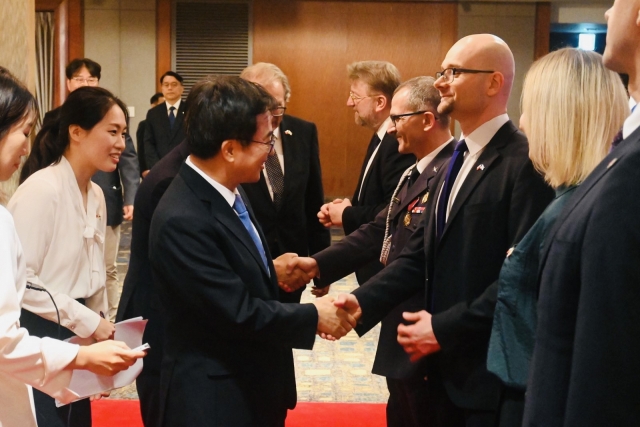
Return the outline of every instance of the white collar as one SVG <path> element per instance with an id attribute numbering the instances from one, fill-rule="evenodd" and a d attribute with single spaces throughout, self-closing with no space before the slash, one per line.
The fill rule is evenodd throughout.
<path id="1" fill-rule="evenodd" d="M 623 138 L 626 138 L 637 129 L 640 125 L 640 108 L 634 108 L 637 104 L 635 100 L 630 97 L 629 106 L 632 111 L 625 121 L 623 125 Z"/>
<path id="2" fill-rule="evenodd" d="M 387 131 L 391 124 L 391 120 L 390 117 L 387 117 L 380 126 L 376 132 L 377 136 L 379 137 L 381 141 L 383 140 Z"/>
<path id="3" fill-rule="evenodd" d="M 216 181 L 199 168 L 191 161 L 190 156 L 188 156 L 185 162 L 190 167 L 200 175 L 221 194 L 231 207 L 233 207 L 235 200 L 235 195 L 238 194 L 237 189 L 234 191 L 229 190 L 228 188 L 221 184 Z"/>
<path id="4" fill-rule="evenodd" d="M 464 139 L 470 155 L 474 155 L 483 149 L 495 135 L 502 126 L 509 121 L 508 114 L 504 113 L 484 123 L 468 135 L 461 135 L 461 140 Z"/>
<path id="5" fill-rule="evenodd" d="M 167 107 L 167 111 L 169 111 L 170 107 L 175 107 L 176 111 L 179 109 L 181 103 L 181 99 L 179 99 L 173 104 L 171 104 L 167 101 L 165 101 L 165 103 Z"/>
<path id="6" fill-rule="evenodd" d="M 421 174 L 426 168 L 433 160 L 454 138 L 452 136 L 449 140 L 438 147 L 426 156 L 421 159 L 417 162 L 416 167 Z"/>

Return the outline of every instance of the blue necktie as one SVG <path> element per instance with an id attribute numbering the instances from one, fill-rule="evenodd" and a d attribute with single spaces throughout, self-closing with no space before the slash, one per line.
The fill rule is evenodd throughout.
<path id="1" fill-rule="evenodd" d="M 464 161 L 464 154 L 467 150 L 467 146 L 464 140 L 460 140 L 457 144 L 453 155 L 450 161 L 442 190 L 438 201 L 436 235 L 439 240 L 446 225 L 447 208 L 449 201 L 449 199 L 453 185 Z"/>
<path id="2" fill-rule="evenodd" d="M 268 264 L 264 248 L 259 236 L 255 230 L 250 218 L 249 214 L 243 201 L 240 195 L 236 193 L 233 208 L 249 234 L 259 252 L 265 267 L 267 271 L 269 271 Z"/>
<path id="3" fill-rule="evenodd" d="M 169 117 L 170 128 L 173 129 L 174 123 L 175 123 L 175 119 L 176 117 L 174 113 L 175 107 L 173 106 L 169 108 L 170 112 L 168 117 Z"/>

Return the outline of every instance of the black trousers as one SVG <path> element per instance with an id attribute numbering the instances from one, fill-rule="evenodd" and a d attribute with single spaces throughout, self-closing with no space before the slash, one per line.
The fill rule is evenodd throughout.
<path id="1" fill-rule="evenodd" d="M 498 420 L 498 415 L 496 411 L 473 410 L 458 407 L 450 399 L 443 384 L 439 381 L 430 381 L 428 385 L 428 402 L 425 409 L 430 427 L 496 427 Z"/>
<path id="2" fill-rule="evenodd" d="M 55 399 L 46 394 L 34 389 L 33 391 L 35 408 L 37 423 L 39 427 L 91 427 L 91 408 L 89 398 L 69 404 L 56 409 L 55 403 Z M 74 335 L 70 330 L 55 323 L 47 320 L 29 311 L 23 309 L 21 312 L 20 322 L 21 326 L 27 329 L 31 335 L 39 337 L 49 337 L 63 340 L 69 338 Z M 79 302 L 84 303 L 81 299 Z"/>
<path id="3" fill-rule="evenodd" d="M 427 386 L 427 382 L 422 374 L 413 378 L 401 379 L 386 378 L 387 385 L 390 393 L 386 410 L 387 422 L 387 427 L 430 427 L 425 409 L 428 404 L 429 392 Z"/>

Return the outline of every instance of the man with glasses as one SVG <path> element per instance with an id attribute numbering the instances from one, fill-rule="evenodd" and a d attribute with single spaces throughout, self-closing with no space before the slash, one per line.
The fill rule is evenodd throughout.
<path id="1" fill-rule="evenodd" d="M 271 255 L 275 258 L 287 253 L 293 253 L 303 256 L 309 256 L 330 246 L 330 232 L 317 221 L 317 214 L 324 202 L 324 196 L 322 183 L 317 130 L 315 124 L 284 113 L 291 94 L 288 78 L 276 65 L 268 63 L 257 63 L 246 68 L 239 76 L 246 80 L 259 84 L 276 99 L 277 105 L 272 111 L 275 142 L 274 153 L 268 157 L 258 183 L 244 183 L 243 187 L 248 196 L 255 214 L 265 234 Z M 280 302 L 299 302 L 305 286 L 291 292 L 280 292 Z M 275 263 L 277 271 L 287 263 L 280 262 L 288 257 L 283 257 Z"/>
<path id="2" fill-rule="evenodd" d="M 383 61 L 362 61 L 350 64 L 347 69 L 351 83 L 347 106 L 353 108 L 356 124 L 370 129 L 375 132 L 370 142 L 361 169 L 357 185 L 352 199 L 339 199 L 324 205 L 318 214 L 321 223 L 328 227 L 333 225 L 342 227 L 346 236 L 361 226 L 373 220 L 376 216 L 389 202 L 400 177 L 403 172 L 417 160 L 413 154 L 401 154 L 398 150 L 398 143 L 395 137 L 386 131 L 392 125 L 389 117 L 393 93 L 400 83 L 400 74 L 393 64 Z M 361 284 L 382 269 L 382 264 L 377 260 L 356 271 L 357 281 Z"/>
<path id="3" fill-rule="evenodd" d="M 263 426 L 284 427 L 287 411 L 296 405 L 296 388 L 292 348 L 312 349 L 317 331 L 342 337 L 357 320 L 334 306 L 330 298 L 318 298 L 311 304 L 283 304 L 279 302 L 276 273 L 261 228 L 239 189 L 240 184 L 256 182 L 260 179 L 263 165 L 273 148 L 272 117 L 273 98 L 259 86 L 235 76 L 210 76 L 194 86 L 189 95 L 187 144 L 190 154 L 160 201 L 154 214 L 150 229 L 149 254 L 153 275 L 167 319 L 165 352 L 162 367 L 160 419 L 162 426 Z"/>
<path id="4" fill-rule="evenodd" d="M 352 272 L 357 268 L 373 260 L 381 260 L 387 266 L 396 259 L 421 221 L 427 202 L 434 193 L 431 183 L 437 172 L 451 156 L 456 142 L 449 130 L 450 120 L 448 114 L 439 114 L 437 110 L 440 100 L 440 95 L 433 85 L 434 77 L 417 77 L 400 84 L 393 96 L 390 116 L 392 123 L 387 132 L 395 136 L 398 140 L 400 153 L 406 154 L 410 153 L 420 160 L 405 171 L 397 185 L 390 204 L 378 213 L 375 219 L 347 236 L 340 242 L 310 258 L 297 258 L 288 265 L 291 270 L 295 265 L 303 269 L 307 275 L 319 276 L 320 286 L 326 286 Z M 412 363 L 397 341 L 397 328 L 402 322 L 402 313 L 406 311 L 414 312 L 423 309 L 425 293 L 423 289 L 399 305 L 383 319 L 372 373 L 386 377 L 389 393 L 387 409 L 387 426 L 430 427 L 424 410 L 428 396 L 425 379 L 425 363 Z"/>
<path id="5" fill-rule="evenodd" d="M 147 168 L 151 169 L 157 162 L 174 148 L 184 139 L 185 135 L 183 124 L 184 116 L 187 106 L 181 99 L 184 89 L 182 76 L 172 71 L 166 71 L 160 79 L 161 89 L 165 102 L 149 110 L 146 117 L 146 125 L 143 142 Z"/>
<path id="6" fill-rule="evenodd" d="M 534 168 L 528 157 L 527 139 L 510 121 L 506 112 L 514 74 L 514 59 L 509 47 L 499 38 L 486 33 L 462 38 L 447 53 L 435 84 L 441 96 L 438 114 L 449 114 L 461 124 L 462 136 L 447 167 L 441 169 L 433 184 L 434 192 L 427 205 L 424 221 L 395 262 L 350 295 L 340 295 L 337 303 L 353 309 L 359 304 L 362 311 L 361 325 L 357 330 L 359 334 L 364 334 L 399 303 L 419 290 L 425 290 L 427 302 L 419 312 L 402 314 L 406 324 L 398 326 L 398 341 L 415 362 L 426 356 L 429 400 L 424 409 L 432 426 L 496 426 L 499 421 L 497 411 L 502 391 L 501 382 L 485 368 L 497 290 L 498 275 L 508 249 L 521 239 L 555 195 Z"/>

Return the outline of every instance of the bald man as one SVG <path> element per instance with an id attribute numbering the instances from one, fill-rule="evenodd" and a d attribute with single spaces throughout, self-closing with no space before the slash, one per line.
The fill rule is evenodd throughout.
<path id="1" fill-rule="evenodd" d="M 361 335 L 370 329 L 400 302 L 421 290 L 426 290 L 425 310 L 403 314 L 407 324 L 398 326 L 398 340 L 414 361 L 427 357 L 428 408 L 429 426 L 496 426 L 501 415 L 496 412 L 503 392 L 500 381 L 486 370 L 486 357 L 495 304 L 498 275 L 506 253 L 513 243 L 519 241 L 553 198 L 553 192 L 534 169 L 528 157 L 527 139 L 508 118 L 506 111 L 514 74 L 514 60 L 509 47 L 500 39 L 492 35 L 483 34 L 464 37 L 449 50 L 434 85 L 443 97 L 437 111 L 459 121 L 463 133 L 451 160 L 434 178 L 433 197 L 429 198 L 423 219 L 404 251 L 394 262 L 350 295 L 340 295 L 337 303 L 354 310 L 359 303 L 362 316 L 357 332 Z M 514 402 L 515 415 L 505 413 L 505 417 L 517 416 L 522 410 L 522 402 Z"/>

